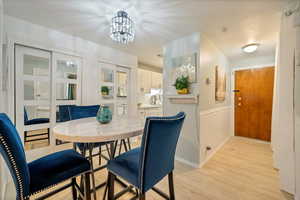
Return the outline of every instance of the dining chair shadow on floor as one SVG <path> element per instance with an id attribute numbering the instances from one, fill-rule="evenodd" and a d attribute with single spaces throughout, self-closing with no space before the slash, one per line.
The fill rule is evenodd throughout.
<path id="1" fill-rule="evenodd" d="M 27 164 L 25 153 L 21 139 L 15 127 L 5 113 L 0 113 L 0 152 L 4 160 L 7 165 L 14 182 L 16 190 L 16 200 L 29 200 L 34 195 L 44 191 L 68 180 L 71 181 L 56 189 L 35 199 L 37 200 L 41 200 L 49 197 L 70 187 L 72 187 L 73 200 L 77 199 L 77 195 L 84 199 L 89 200 L 91 199 L 90 189 L 90 181 L 91 167 L 88 160 L 74 150 L 66 150 L 54 153 L 31 162 Z M 85 177 L 84 188 L 80 188 L 76 181 L 76 177 L 81 176 L 82 175 Z"/>
<path id="2" fill-rule="evenodd" d="M 123 191 L 115 195 L 114 192 L 114 184 L 116 177 L 120 177 L 134 187 L 138 192 L 135 197 L 141 200 L 145 200 L 146 196 L 145 195 L 147 191 L 151 189 L 166 199 L 175 200 L 175 195 L 173 181 L 174 160 L 177 143 L 185 117 L 185 113 L 181 112 L 175 116 L 167 117 L 150 117 L 146 119 L 145 127 L 141 147 L 132 150 L 122 154 L 119 156 L 108 162 L 107 168 L 109 172 L 108 179 L 108 200 L 113 200 L 119 198 L 123 193 Z M 169 179 L 169 196 L 160 190 L 154 187 L 155 185 L 167 175 Z"/>

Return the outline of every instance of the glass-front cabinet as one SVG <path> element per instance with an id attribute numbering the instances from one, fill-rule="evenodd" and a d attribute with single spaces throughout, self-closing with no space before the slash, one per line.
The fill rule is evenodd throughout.
<path id="1" fill-rule="evenodd" d="M 51 133 L 51 129 L 56 123 L 60 121 L 59 116 L 59 105 L 70 105 L 79 104 L 81 88 L 80 73 L 81 60 L 80 58 L 38 49 L 15 45 L 15 98 L 16 126 L 24 143 L 25 150 L 29 150 L 46 147 L 52 144 L 55 144 Z"/>
<path id="2" fill-rule="evenodd" d="M 51 120 L 51 93 L 52 95 L 51 86 L 51 52 L 39 50 L 16 45 L 15 73 L 16 77 L 15 79 L 16 93 L 15 97 L 16 115 L 16 124 L 24 144 L 26 150 L 48 146 L 51 142 L 50 126 Z"/>
<path id="3" fill-rule="evenodd" d="M 80 105 L 81 89 L 81 59 L 77 57 L 73 56 L 64 55 L 64 54 L 53 53 L 53 65 L 54 69 L 53 70 L 54 81 L 53 86 L 54 94 L 53 101 L 54 119 L 55 123 L 65 122 L 64 116 L 62 116 L 65 112 L 66 106 L 73 105 Z M 59 140 L 55 140 L 56 145 L 64 144 L 64 142 Z"/>
<path id="4" fill-rule="evenodd" d="M 115 65 L 106 63 L 100 63 L 100 77 L 99 88 L 100 104 L 109 105 L 109 106 L 113 113 L 113 117 L 125 117 L 128 113 L 128 101 L 129 93 L 130 73 L 130 69 L 128 68 Z"/>

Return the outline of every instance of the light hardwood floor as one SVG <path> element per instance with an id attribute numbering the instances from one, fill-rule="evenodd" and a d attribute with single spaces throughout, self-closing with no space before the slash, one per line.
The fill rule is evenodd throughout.
<path id="1" fill-rule="evenodd" d="M 174 175 L 176 198 L 178 200 L 265 200 L 280 200 L 293 199 L 279 190 L 279 181 L 278 172 L 272 168 L 272 152 L 269 144 L 263 143 L 248 139 L 237 137 L 233 137 L 200 169 L 195 169 L 181 163 L 177 162 Z M 71 200 L 71 190 L 66 191 L 52 197 L 53 200 Z M 153 192 L 149 191 L 146 196 L 148 200 L 158 200 L 162 199 Z M 106 172 L 99 172 L 96 177 L 98 184 L 106 179 Z M 167 192 L 168 190 L 167 180 L 166 179 L 158 184 L 159 188 Z M 98 199 L 102 200 L 103 189 L 99 189 L 97 193 Z M 122 196 L 121 200 L 129 199 L 130 194 Z"/>

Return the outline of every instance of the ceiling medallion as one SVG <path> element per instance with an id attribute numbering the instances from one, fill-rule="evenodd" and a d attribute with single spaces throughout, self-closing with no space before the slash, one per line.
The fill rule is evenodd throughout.
<path id="1" fill-rule="evenodd" d="M 111 23 L 110 36 L 112 39 L 113 40 L 119 43 L 126 44 L 130 43 L 128 42 L 133 42 L 135 37 L 134 23 L 130 17 L 129 16 L 127 12 L 120 10 L 122 11 L 118 11 L 116 15 L 112 18 Z"/>

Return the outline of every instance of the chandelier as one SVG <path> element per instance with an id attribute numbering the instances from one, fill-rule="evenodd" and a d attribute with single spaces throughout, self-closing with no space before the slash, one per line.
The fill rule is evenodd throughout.
<path id="1" fill-rule="evenodd" d="M 127 12 L 123 11 L 118 11 L 116 15 L 112 18 L 111 23 L 110 36 L 112 39 L 113 40 L 120 43 L 126 44 L 130 42 L 133 42 L 135 35 L 134 24 L 131 18 L 129 17 Z"/>

